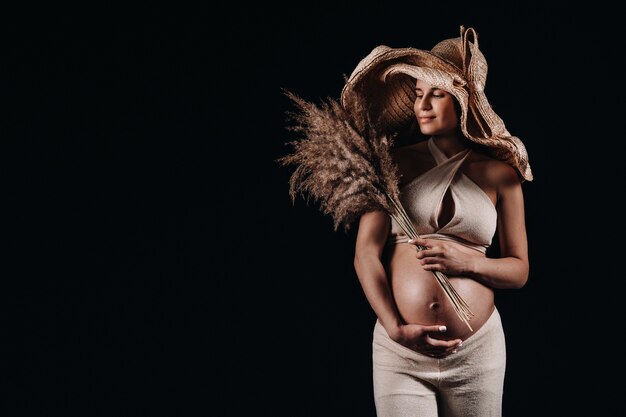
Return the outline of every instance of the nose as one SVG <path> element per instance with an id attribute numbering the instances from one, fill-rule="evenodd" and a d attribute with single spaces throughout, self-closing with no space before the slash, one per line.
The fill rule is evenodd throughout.
<path id="1" fill-rule="evenodd" d="M 418 97 L 416 100 L 416 105 L 415 107 L 420 110 L 430 110 L 432 106 L 431 105 L 430 100 L 427 95 L 420 98 Z"/>

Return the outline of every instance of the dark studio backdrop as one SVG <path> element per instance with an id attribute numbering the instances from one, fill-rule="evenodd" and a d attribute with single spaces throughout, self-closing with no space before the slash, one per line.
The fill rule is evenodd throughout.
<path id="1" fill-rule="evenodd" d="M 290 151 L 285 112 L 291 108 L 281 89 L 290 90 L 311 101 L 338 96 L 346 76 L 375 45 L 430 49 L 441 39 L 457 36 L 460 24 L 477 29 L 480 46 L 489 64 L 486 95 L 511 132 L 525 142 L 536 180 L 524 184 L 531 267 L 530 280 L 522 290 L 497 291 L 496 303 L 502 315 L 508 350 L 504 403 L 505 416 L 552 415 L 613 408 L 614 399 L 604 377 L 612 372 L 616 353 L 614 316 L 618 262 L 606 240 L 620 211 L 606 200 L 616 192 L 610 182 L 624 174 L 622 165 L 610 160 L 622 151 L 615 130 L 622 125 L 608 101 L 620 76 L 613 71 L 611 9 L 582 10 L 544 3 L 514 3 L 504 6 L 411 4 L 376 3 L 370 6 L 312 5 L 305 7 L 231 7 L 226 11 L 157 7 L 138 11 L 57 9 L 4 16 L 4 67 L 9 69 L 2 93 L 7 104 L 3 145 L 6 262 L 2 295 L 2 378 L 5 388 L 0 408 L 4 416 L 145 416 L 166 415 L 375 416 L 371 379 L 371 333 L 375 318 L 363 294 L 352 266 L 356 230 L 333 232 L 331 219 L 300 198 L 293 205 L 287 193 L 291 168 L 280 168 L 275 160 Z"/>

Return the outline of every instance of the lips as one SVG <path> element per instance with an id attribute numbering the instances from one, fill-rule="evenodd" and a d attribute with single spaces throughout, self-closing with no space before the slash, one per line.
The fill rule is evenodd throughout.
<path id="1" fill-rule="evenodd" d="M 434 119 L 434 116 L 430 116 L 428 117 L 418 117 L 418 121 L 424 123 L 428 122 Z"/>

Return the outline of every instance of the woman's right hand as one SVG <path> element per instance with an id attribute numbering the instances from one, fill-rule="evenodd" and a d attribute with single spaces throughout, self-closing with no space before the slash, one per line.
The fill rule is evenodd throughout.
<path id="1" fill-rule="evenodd" d="M 442 358 L 456 352 L 456 349 L 462 345 L 462 339 L 443 340 L 437 337 L 444 335 L 447 329 L 445 325 L 430 325 L 428 326 L 416 324 L 400 325 L 391 337 L 396 342 L 412 350 L 425 355 L 437 358 Z"/>

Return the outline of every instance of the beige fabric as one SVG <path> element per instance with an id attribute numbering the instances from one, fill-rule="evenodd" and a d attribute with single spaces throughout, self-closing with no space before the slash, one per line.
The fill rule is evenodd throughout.
<path id="1" fill-rule="evenodd" d="M 455 241 L 480 252 L 484 253 L 491 244 L 497 225 L 497 211 L 491 200 L 479 186 L 458 170 L 463 162 L 471 153 L 471 149 L 464 150 L 449 158 L 436 146 L 434 141 L 431 137 L 428 141 L 428 147 L 437 164 L 437 166 L 409 182 L 400 191 L 400 199 L 420 237 Z M 437 218 L 443 198 L 449 188 L 455 205 L 453 218 L 446 225 L 439 225 Z M 397 222 L 392 217 L 391 228 L 387 244 L 389 245 L 408 241 L 408 237 Z"/>
<path id="2" fill-rule="evenodd" d="M 375 402 L 378 417 L 497 417 L 501 416 L 506 359 L 505 339 L 499 312 L 496 308 L 486 323 L 466 340 L 457 352 L 443 359 L 437 359 L 416 352 L 392 340 L 378 320 L 373 334 L 373 377 Z"/>

